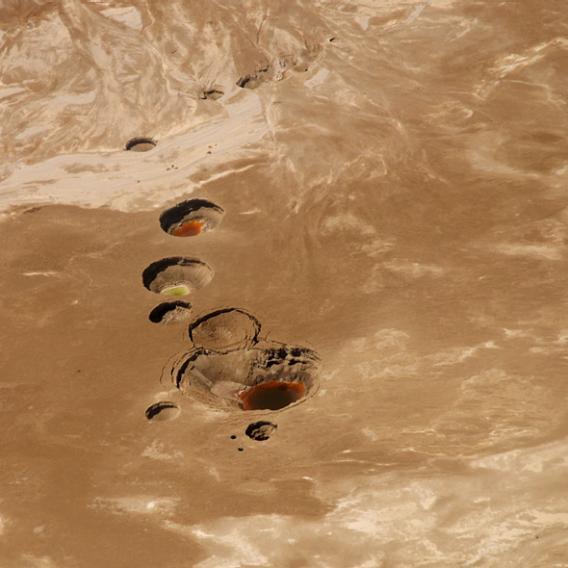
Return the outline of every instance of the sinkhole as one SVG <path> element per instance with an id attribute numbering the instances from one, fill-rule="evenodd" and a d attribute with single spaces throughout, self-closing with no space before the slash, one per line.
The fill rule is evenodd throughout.
<path id="1" fill-rule="evenodd" d="M 260 339 L 260 322 L 247 311 L 239 308 L 225 308 L 200 317 L 189 325 L 189 335 L 194 347 L 179 356 L 168 370 L 169 378 L 182 393 L 212 407 L 229 410 L 252 411 L 278 411 L 304 401 L 316 392 L 319 384 L 319 357 L 315 351 L 307 347 Z"/>
<path id="2" fill-rule="evenodd" d="M 161 401 L 151 405 L 146 409 L 145 414 L 148 421 L 169 421 L 175 419 L 180 415 L 181 411 L 177 404 L 169 401 Z"/>
<path id="3" fill-rule="evenodd" d="M 219 206 L 210 201 L 203 199 L 197 198 L 184 201 L 165 211 L 161 214 L 159 220 L 161 228 L 168 234 L 178 237 L 185 237 L 196 236 L 204 232 L 213 230 L 219 226 L 224 215 L 224 210 Z"/>
<path id="4" fill-rule="evenodd" d="M 216 310 L 198 318 L 189 325 L 188 332 L 189 338 L 195 347 L 202 348 L 218 352 L 227 352 L 235 350 L 250 348 L 258 342 L 261 326 L 258 319 L 244 309 L 231 307 Z"/>
<path id="5" fill-rule="evenodd" d="M 151 150 L 158 144 L 154 139 L 145 137 L 136 137 L 131 139 L 126 143 L 125 148 L 127 151 L 142 152 L 146 152 Z"/>
<path id="6" fill-rule="evenodd" d="M 212 280 L 214 273 L 212 268 L 204 262 L 198 259 L 183 257 L 168 257 L 152 263 L 143 271 L 142 276 L 143 285 L 150 291 L 169 297 L 178 297 L 187 295 L 193 291 L 204 287 Z"/>
<path id="7" fill-rule="evenodd" d="M 249 424 L 244 433 L 250 438 L 256 441 L 264 441 L 268 440 L 277 429 L 277 424 L 267 421 L 260 421 Z"/>
<path id="8" fill-rule="evenodd" d="M 178 301 L 165 302 L 161 303 L 150 311 L 148 318 L 152 323 L 167 325 L 187 321 L 191 315 L 191 304 L 185 301 L 177 300 Z"/>

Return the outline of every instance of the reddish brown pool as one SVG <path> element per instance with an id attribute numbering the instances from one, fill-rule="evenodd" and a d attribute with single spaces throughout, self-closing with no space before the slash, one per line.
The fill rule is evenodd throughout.
<path id="1" fill-rule="evenodd" d="M 180 237 L 195 236 L 199 235 L 203 229 L 204 225 L 203 221 L 194 219 L 185 222 L 176 228 L 171 232 L 172 235 Z"/>
<path id="2" fill-rule="evenodd" d="M 277 410 L 285 407 L 303 398 L 305 394 L 305 387 L 302 383 L 278 381 L 275 380 L 262 383 L 239 393 L 239 397 L 242 403 L 242 408 L 247 411 L 254 410 Z"/>

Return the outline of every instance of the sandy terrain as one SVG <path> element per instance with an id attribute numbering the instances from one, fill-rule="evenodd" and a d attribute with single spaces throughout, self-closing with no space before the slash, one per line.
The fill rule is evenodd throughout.
<path id="1" fill-rule="evenodd" d="M 194 2 L 183 0 L 0 0 L 0 155 L 1 371 L 0 568 L 231 568 L 568 567 L 568 380 L 568 114 L 568 7 L 565 0 L 410 0 Z M 176 203 L 199 198 L 215 205 L 179 216 Z M 293 404 L 277 410 L 244 410 L 281 396 Z M 124 150 L 134 137 L 150 138 L 144 152 Z M 164 301 L 186 302 L 154 315 L 148 315 Z"/>

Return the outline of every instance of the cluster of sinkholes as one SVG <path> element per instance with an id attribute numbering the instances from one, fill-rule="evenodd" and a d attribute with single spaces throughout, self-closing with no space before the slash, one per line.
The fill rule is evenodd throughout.
<path id="1" fill-rule="evenodd" d="M 318 386 L 319 358 L 316 352 L 309 348 L 265 339 L 261 335 L 261 322 L 245 309 L 233 307 L 218 309 L 192 320 L 192 303 L 178 298 L 190 295 L 209 284 L 214 276 L 213 268 L 201 259 L 183 256 L 171 256 L 152 262 L 142 271 L 142 283 L 146 289 L 168 299 L 154 307 L 147 318 L 154 324 L 176 324 L 188 322 L 187 335 L 192 347 L 176 357 L 166 373 L 174 387 L 168 396 L 175 400 L 159 400 L 150 405 L 145 412 L 146 419 L 153 422 L 169 421 L 178 418 L 181 413 L 180 401 L 185 396 L 218 410 L 242 412 L 273 413 L 301 403 L 316 392 Z M 160 214 L 159 223 L 162 230 L 173 237 L 195 237 L 218 228 L 224 216 L 223 208 L 207 199 L 197 198 L 183 201 Z M 249 424 L 245 431 L 247 437 L 256 441 L 267 441 L 277 429 L 277 425 L 264 419 Z M 136 139 L 136 144 L 149 144 L 148 139 Z M 128 149 L 138 151 L 135 144 Z"/>
<path id="2" fill-rule="evenodd" d="M 166 370 L 164 378 L 174 387 L 169 396 L 177 401 L 163 400 L 154 403 L 146 409 L 146 418 L 151 421 L 167 421 L 175 419 L 181 414 L 180 402 L 185 396 L 217 410 L 259 414 L 274 413 L 299 404 L 317 392 L 320 360 L 316 352 L 304 346 L 292 345 L 261 338 L 261 322 L 249 312 L 241 308 L 232 307 L 216 310 L 194 319 L 188 326 L 187 335 L 192 347 L 177 356 Z M 266 420 L 251 422 L 246 428 L 245 435 L 253 441 L 266 441 L 277 431 L 277 424 Z M 244 451 L 244 447 L 237 447 L 238 451 Z M 230 439 L 238 439 L 235 434 Z"/>
<path id="3" fill-rule="evenodd" d="M 308 347 L 287 344 L 261 338 L 261 322 L 249 312 L 241 308 L 230 307 L 213 311 L 195 319 L 189 324 L 187 334 L 192 347 L 177 356 L 165 372 L 165 378 L 175 389 L 169 394 L 178 401 L 165 400 L 154 403 L 146 411 L 146 419 L 153 421 L 164 421 L 176 419 L 181 413 L 179 401 L 188 397 L 217 410 L 241 412 L 253 412 L 257 414 L 274 413 L 301 403 L 317 392 L 320 360 L 316 352 Z M 267 441 L 276 431 L 277 425 L 270 421 L 260 420 L 249 424 L 245 431 L 247 437 L 256 441 Z"/>
<path id="4" fill-rule="evenodd" d="M 305 400 L 317 388 L 318 355 L 311 349 L 260 339 L 260 321 L 244 309 L 226 308 L 203 315 L 189 324 L 188 336 L 193 348 L 181 356 L 169 372 L 179 392 L 218 408 L 245 411 L 278 411 Z M 160 259 L 149 264 L 142 273 L 142 281 L 145 289 L 169 299 L 155 306 L 148 315 L 150 323 L 166 325 L 190 322 L 192 315 L 192 303 L 178 298 L 190 295 L 209 284 L 215 275 L 212 266 L 200 259 L 183 256 L 174 256 Z M 162 213 L 159 220 L 162 230 L 173 237 L 194 237 L 217 228 L 225 214 L 222 208 L 206 199 L 191 199 L 182 202 Z M 303 58 L 280 57 L 272 64 L 257 67 L 255 72 L 240 77 L 235 84 L 240 88 L 255 89 L 267 80 L 282 80 L 287 69 L 304 72 L 308 71 L 308 62 Z M 177 418 L 181 412 L 179 405 L 174 401 L 162 400 L 150 405 L 144 414 L 149 421 L 167 421 Z M 244 433 L 251 439 L 261 441 L 269 439 L 278 426 L 270 422 L 260 421 L 249 425 Z M 136 137 L 127 141 L 124 150 L 132 152 L 149 152 L 159 143 L 153 137 Z M 200 90 L 199 99 L 218 101 L 225 93 L 214 84 Z"/>
<path id="5" fill-rule="evenodd" d="M 181 256 L 163 258 L 153 262 L 145 268 L 142 274 L 143 285 L 148 290 L 157 294 L 170 298 L 184 297 L 208 285 L 213 278 L 214 272 L 211 266 L 201 259 Z M 194 237 L 217 228 L 221 222 L 225 211 L 219 206 L 205 199 L 191 199 L 182 202 L 162 213 L 159 220 L 161 228 L 170 235 L 177 237 Z M 181 301 L 162 303 L 150 313 L 149 320 L 155 323 L 168 323 L 187 319 L 187 315 L 192 306 L 188 303 Z"/>
<path id="6" fill-rule="evenodd" d="M 268 64 L 258 66 L 254 72 L 242 76 L 237 80 L 236 85 L 241 88 L 250 89 L 257 89 L 262 83 L 270 81 L 281 81 L 289 69 L 295 72 L 306 73 L 309 69 L 310 63 L 313 59 L 313 54 L 306 53 L 300 56 L 280 56 Z"/>
<path id="7" fill-rule="evenodd" d="M 210 313 L 193 321 L 189 326 L 188 335 L 193 348 L 179 356 L 169 371 L 169 379 L 182 394 L 218 409 L 248 411 L 278 411 L 301 402 L 316 392 L 318 384 L 319 358 L 316 352 L 306 347 L 265 340 L 260 337 L 261 325 L 258 319 L 244 309 L 238 308 L 224 308 Z"/>
<path id="8" fill-rule="evenodd" d="M 296 72 L 307 72 L 309 69 L 310 61 L 314 58 L 309 56 L 303 57 L 280 56 L 271 64 L 258 66 L 254 72 L 239 77 L 235 84 L 239 87 L 245 89 L 256 89 L 263 83 L 271 80 L 278 81 L 282 80 L 286 71 L 290 69 Z M 156 147 L 158 141 L 151 137 L 135 137 L 128 140 L 125 146 L 125 150 L 137 152 L 146 152 L 151 150 Z M 201 89 L 198 96 L 203 100 L 208 100 L 217 101 L 225 95 L 224 91 L 218 86 L 210 86 Z M 337 38 L 333 36 L 327 41 L 334 42 Z"/>

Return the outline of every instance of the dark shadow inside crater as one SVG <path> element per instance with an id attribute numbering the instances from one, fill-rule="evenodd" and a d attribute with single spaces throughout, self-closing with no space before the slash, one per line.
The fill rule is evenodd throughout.
<path id="1" fill-rule="evenodd" d="M 201 93 L 200 98 L 204 100 L 217 100 L 221 98 L 224 94 L 223 90 L 212 88 L 214 89 L 209 89 L 205 90 Z"/>
<path id="2" fill-rule="evenodd" d="M 175 323 L 185 321 L 190 318 L 192 305 L 188 302 L 178 300 L 180 301 L 164 302 L 156 306 L 150 313 L 148 317 L 151 322 L 165 324 Z"/>
<path id="3" fill-rule="evenodd" d="M 146 152 L 153 149 L 157 144 L 157 143 L 154 139 L 145 137 L 137 137 L 131 139 L 126 143 L 125 148 L 128 151 L 142 152 Z"/>
<path id="4" fill-rule="evenodd" d="M 305 386 L 299 382 L 298 383 L 275 380 L 267 381 L 251 387 L 239 393 L 243 410 L 279 410 L 301 399 L 305 394 Z"/>
<path id="5" fill-rule="evenodd" d="M 181 411 L 177 404 L 169 401 L 161 401 L 151 405 L 146 409 L 145 414 L 146 418 L 151 421 L 167 421 L 172 420 L 178 417 Z"/>
<path id="6" fill-rule="evenodd" d="M 242 88 L 255 89 L 260 85 L 261 81 L 255 73 L 251 75 L 246 75 L 240 78 L 236 83 L 238 87 Z"/>
<path id="7" fill-rule="evenodd" d="M 264 441 L 268 440 L 271 436 L 277 429 L 277 425 L 271 422 L 267 421 L 260 421 L 249 424 L 244 433 L 250 438 L 256 441 Z"/>

